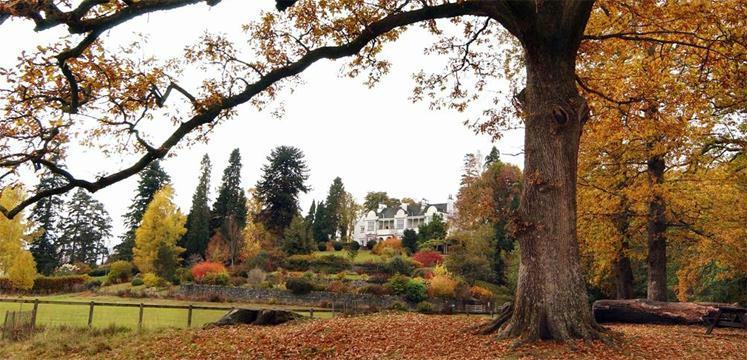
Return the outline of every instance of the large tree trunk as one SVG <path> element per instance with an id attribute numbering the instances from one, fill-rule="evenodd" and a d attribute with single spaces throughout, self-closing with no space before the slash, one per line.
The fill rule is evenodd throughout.
<path id="1" fill-rule="evenodd" d="M 686 325 L 703 323 L 704 317 L 714 314 L 718 310 L 717 306 L 705 304 L 668 302 L 663 302 L 641 299 L 635 300 L 600 300 L 593 303 L 593 313 L 597 322 L 645 323 L 668 324 L 682 324 Z"/>
<path id="2" fill-rule="evenodd" d="M 514 309 L 510 319 L 499 331 L 503 337 L 518 337 L 526 340 L 547 339 L 563 340 L 575 338 L 595 339 L 600 337 L 601 328 L 592 318 L 580 261 L 576 229 L 576 193 L 577 159 L 580 134 L 588 115 L 586 101 L 578 95 L 575 84 L 575 54 L 557 43 L 563 39 L 543 39 L 536 43 L 531 38 L 524 42 L 527 71 L 527 84 L 523 109 L 525 117 L 525 156 L 522 200 L 513 227 L 521 248 L 521 257 Z"/>
<path id="3" fill-rule="evenodd" d="M 634 279 L 630 260 L 627 254 L 629 249 L 628 232 L 630 221 L 630 210 L 628 204 L 627 199 L 623 198 L 621 205 L 621 212 L 615 217 L 615 225 L 617 230 L 621 237 L 621 242 L 617 250 L 616 257 L 614 263 L 615 282 L 616 288 L 616 299 L 630 299 L 634 297 L 633 292 L 633 283 Z"/>
<path id="4" fill-rule="evenodd" d="M 657 186 L 663 183 L 664 179 L 665 162 L 663 158 L 659 156 L 654 156 L 648 160 L 647 167 L 650 184 L 653 188 L 653 194 L 648 206 L 647 223 L 647 239 L 648 245 L 647 268 L 648 275 L 647 284 L 647 299 L 658 301 L 667 301 L 666 270 L 666 264 L 667 260 L 666 251 L 666 239 L 665 232 L 667 227 L 665 218 L 666 204 Z"/>

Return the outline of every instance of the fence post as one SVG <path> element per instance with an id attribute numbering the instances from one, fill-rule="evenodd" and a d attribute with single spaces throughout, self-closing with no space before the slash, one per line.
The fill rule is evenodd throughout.
<path id="1" fill-rule="evenodd" d="M 310 318 L 312 318 L 313 320 L 314 316 L 314 310 L 312 307 L 310 310 Z"/>
<path id="2" fill-rule="evenodd" d="M 92 302 L 91 300 L 89 308 L 88 323 L 88 327 L 89 329 L 92 328 L 92 323 L 93 319 L 94 309 L 95 304 L 93 300 Z"/>
<path id="3" fill-rule="evenodd" d="M 33 333 L 35 329 L 35 325 L 37 316 L 38 307 L 39 303 L 39 299 L 38 298 L 34 300 L 34 304 L 32 312 L 31 327 L 31 329 L 32 333 Z"/>
<path id="4" fill-rule="evenodd" d="M 193 305 L 191 304 L 189 304 L 188 311 L 188 328 L 191 328 L 192 322 Z"/>
<path id="5" fill-rule="evenodd" d="M 335 317 L 335 303 L 336 302 L 332 301 L 332 317 Z"/>
<path id="6" fill-rule="evenodd" d="M 144 304 L 142 303 L 140 303 L 139 308 L 139 314 L 138 327 L 138 331 L 139 333 L 142 329 L 143 318 L 143 314 Z"/>

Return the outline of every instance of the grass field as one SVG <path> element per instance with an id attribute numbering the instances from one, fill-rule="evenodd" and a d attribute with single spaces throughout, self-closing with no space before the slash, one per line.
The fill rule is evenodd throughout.
<path id="1" fill-rule="evenodd" d="M 165 299 L 155 299 L 147 298 L 143 299 L 125 298 L 113 296 L 94 296 L 88 293 L 33 297 L 28 299 L 91 302 L 142 303 L 146 304 L 195 305 L 217 307 L 254 307 L 284 309 L 290 306 L 244 303 L 219 303 Z M 83 327 L 87 326 L 89 305 L 38 304 L 37 324 L 41 326 L 60 326 Z M 108 327 L 113 325 L 133 329 L 137 328 L 139 313 L 139 309 L 135 307 L 123 307 L 101 306 L 94 306 L 93 327 L 100 328 Z M 168 327 L 187 328 L 188 309 L 174 309 L 144 308 L 143 313 L 143 327 L 152 329 Z M 225 314 L 226 310 L 200 310 L 194 309 L 192 316 L 192 326 L 197 327 L 216 320 Z M 32 311 L 33 304 L 11 303 L 0 303 L 0 317 L 8 310 Z M 331 313 L 315 313 L 314 317 L 332 317 Z"/>

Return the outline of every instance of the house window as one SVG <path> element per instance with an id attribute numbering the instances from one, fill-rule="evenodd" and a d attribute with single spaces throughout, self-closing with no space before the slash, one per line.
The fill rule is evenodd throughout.
<path id="1" fill-rule="evenodd" d="M 400 230 L 404 228 L 404 219 L 396 219 L 396 229 Z"/>
<path id="2" fill-rule="evenodd" d="M 375 221 L 368 221 L 367 223 L 368 231 L 374 231 L 375 229 Z"/>
<path id="3" fill-rule="evenodd" d="M 360 231 L 361 233 L 365 232 L 365 227 L 363 226 L 360 227 Z"/>

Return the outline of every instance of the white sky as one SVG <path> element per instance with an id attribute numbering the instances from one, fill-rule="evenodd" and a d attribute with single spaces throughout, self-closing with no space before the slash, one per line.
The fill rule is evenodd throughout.
<path id="1" fill-rule="evenodd" d="M 174 182 L 177 203 L 186 214 L 189 210 L 202 155 L 208 153 L 213 163 L 212 196 L 213 199 L 230 151 L 236 147 L 240 148 L 243 163 L 242 180 L 245 188 L 254 186 L 260 175 L 260 169 L 271 149 L 280 145 L 293 145 L 303 150 L 310 169 L 311 193 L 301 195 L 301 206 L 305 213 L 313 199 L 323 200 L 334 177 L 340 176 L 347 190 L 361 202 L 367 191 L 386 191 L 393 197 L 425 198 L 433 202 L 441 202 L 458 191 L 464 153 L 479 151 L 486 155 L 492 145 L 488 135 L 476 135 L 462 123 L 473 115 L 451 111 L 430 111 L 427 103 L 412 103 L 408 100 L 413 84 L 411 75 L 426 66 L 438 63 L 439 59 L 423 54 L 423 48 L 431 43 L 430 36 L 414 28 L 384 52 L 393 65 L 390 73 L 372 90 L 362 84 L 363 78 L 353 79 L 339 76 L 342 61 L 317 63 L 302 74 L 305 83 L 296 87 L 294 93 L 283 98 L 285 113 L 282 119 L 273 118 L 268 112 L 260 112 L 247 105 L 239 107 L 238 116 L 217 127 L 208 143 L 179 150 L 176 156 L 167 159 L 162 163 Z M 226 0 L 210 9 L 203 5 L 145 16 L 118 27 L 104 36 L 111 42 L 126 41 L 134 31 L 150 36 L 145 50 L 164 57 L 178 57 L 184 47 L 191 44 L 206 30 L 240 36 L 240 25 L 257 18 L 261 7 L 269 9 L 275 5 L 273 0 L 249 1 Z M 21 50 L 32 51 L 37 44 L 49 44 L 60 32 L 34 33 L 32 22 L 14 20 L 0 26 L 3 41 L 0 67 L 13 67 Z M 108 242 L 111 247 L 123 230 L 121 217 L 130 203 L 137 180 L 136 176 L 95 193 L 94 197 L 103 202 L 113 219 L 115 237 Z M 71 151 L 68 164 L 74 173 L 92 175 L 128 162 L 126 157 L 104 159 L 93 151 Z M 503 154 L 503 160 L 521 166 L 523 158 L 512 154 L 521 153 L 523 131 L 508 131 L 496 145 Z M 482 111 L 488 104 L 476 104 L 471 111 Z M 103 160 L 113 164 L 103 168 Z M 179 83 L 190 83 L 188 78 Z"/>

